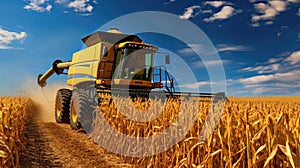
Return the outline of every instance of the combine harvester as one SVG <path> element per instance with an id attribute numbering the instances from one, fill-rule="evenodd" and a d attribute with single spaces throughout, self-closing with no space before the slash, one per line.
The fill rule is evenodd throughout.
<path id="1" fill-rule="evenodd" d="M 74 53 L 71 61 L 65 62 L 58 60 L 54 61 L 51 68 L 46 73 L 38 75 L 38 84 L 42 87 L 46 87 L 46 80 L 55 73 L 58 75 L 62 74 L 68 74 L 67 84 L 71 86 L 71 90 L 67 89 L 61 89 L 57 92 L 55 108 L 55 114 L 56 122 L 61 123 L 70 123 L 72 129 L 79 129 L 85 121 L 78 121 L 82 118 L 91 118 L 94 107 L 99 105 L 101 101 L 109 96 L 111 101 L 114 96 L 127 96 L 133 98 L 148 98 L 152 96 L 160 98 L 178 97 L 198 97 L 202 100 L 215 101 L 226 100 L 226 96 L 224 92 L 218 93 L 203 93 L 175 92 L 174 81 L 169 74 L 165 66 L 154 66 L 154 55 L 158 52 L 158 47 L 144 43 L 144 41 L 135 35 L 129 35 L 121 33 L 118 29 L 113 28 L 107 32 L 96 32 L 82 39 L 86 46 L 86 48 Z M 165 56 L 165 64 L 170 64 L 170 57 L 167 53 Z M 67 69 L 67 73 L 63 71 Z"/>

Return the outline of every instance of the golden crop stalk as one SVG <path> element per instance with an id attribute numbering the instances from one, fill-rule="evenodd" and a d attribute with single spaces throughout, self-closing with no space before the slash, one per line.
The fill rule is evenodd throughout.
<path id="1" fill-rule="evenodd" d="M 24 149 L 24 143 L 25 143 L 24 139 L 25 125 L 29 118 L 31 112 L 33 108 L 33 104 L 31 100 L 27 98 L 15 97 L 0 97 L 0 167 L 19 167 L 19 152 Z"/>
<path id="2" fill-rule="evenodd" d="M 211 106 L 210 102 L 182 101 L 176 99 L 168 100 L 163 109 L 157 106 L 163 105 L 156 102 L 150 102 L 137 101 L 131 102 L 130 100 L 122 98 L 117 98 L 118 107 L 126 107 L 130 104 L 137 109 L 163 110 L 163 113 L 159 115 L 156 119 L 146 122 L 136 122 L 129 119 L 121 113 L 123 109 L 118 109 L 114 103 L 110 104 L 102 104 L 98 107 L 101 111 L 96 115 L 102 115 L 114 129 L 126 135 L 138 137 L 144 137 L 151 136 L 163 131 L 169 127 L 179 115 L 178 111 L 181 106 L 185 113 L 191 113 L 195 106 L 199 106 L 197 118 L 192 127 L 183 140 L 165 152 L 151 156 L 136 158 L 122 156 L 127 162 L 137 164 L 144 167 L 211 167 L 266 167 L 270 168 L 281 167 L 300 167 L 300 108 L 300 101 L 299 97 L 263 97 L 259 98 L 229 98 L 230 102 L 226 102 L 219 124 L 205 142 L 200 142 L 197 140 Z M 102 128 L 102 123 L 97 122 L 97 116 L 94 122 L 95 128 L 93 134 L 96 140 L 110 141 L 105 138 L 106 132 Z M 126 143 L 116 145 L 121 148 L 126 147 Z M 173 135 L 180 134 L 176 130 Z M 187 118 L 180 118 L 180 120 L 187 120 Z M 134 109 L 123 108 L 126 110 L 132 110 Z"/>

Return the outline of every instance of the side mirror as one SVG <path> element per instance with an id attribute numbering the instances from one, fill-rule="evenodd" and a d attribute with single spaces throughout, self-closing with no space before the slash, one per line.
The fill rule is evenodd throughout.
<path id="1" fill-rule="evenodd" d="M 165 56 L 165 64 L 170 64 L 170 56 L 171 55 L 167 54 Z"/>

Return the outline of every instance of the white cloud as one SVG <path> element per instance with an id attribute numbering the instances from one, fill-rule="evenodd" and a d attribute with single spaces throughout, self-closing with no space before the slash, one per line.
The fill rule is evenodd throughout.
<path id="1" fill-rule="evenodd" d="M 182 88 L 196 89 L 204 86 L 209 86 L 215 84 L 215 82 L 205 81 L 201 81 L 203 82 L 199 82 L 187 84 L 180 85 L 179 87 Z"/>
<path id="2" fill-rule="evenodd" d="M 263 74 L 277 72 L 279 70 L 280 66 L 280 64 L 276 63 L 277 64 L 272 64 L 264 66 L 250 67 L 243 68 L 241 71 L 253 72 L 257 72 L 259 74 Z"/>
<path id="3" fill-rule="evenodd" d="M 291 69 L 295 69 L 295 65 L 298 63 L 300 63 L 300 50 L 292 53 L 288 52 L 283 53 L 279 55 L 281 57 L 274 58 L 270 58 L 264 63 L 258 66 L 252 67 L 247 67 L 240 70 L 243 72 L 257 72 L 258 74 L 275 73 L 280 71 L 281 72 L 287 72 Z"/>
<path id="4" fill-rule="evenodd" d="M 181 54 L 193 54 L 194 52 L 195 51 L 191 48 L 184 48 L 177 51 Z"/>
<path id="5" fill-rule="evenodd" d="M 227 3 L 224 1 L 208 1 L 203 4 L 206 4 L 212 6 L 216 8 L 217 8 Z"/>
<path id="6" fill-rule="evenodd" d="M 196 53 L 200 53 L 204 55 L 216 54 L 215 53 L 217 52 L 213 46 L 212 45 L 204 44 L 188 44 L 189 47 L 185 48 L 179 50 L 178 52 L 182 54 L 188 55 Z"/>
<path id="7" fill-rule="evenodd" d="M 45 11 L 50 11 L 52 9 L 52 5 L 48 4 L 45 9 L 47 10 Z"/>
<path id="8" fill-rule="evenodd" d="M 229 18 L 234 15 L 234 13 L 235 9 L 233 7 L 229 6 L 225 6 L 221 9 L 222 10 L 216 13 L 212 16 L 209 18 L 205 18 L 204 21 L 207 22 L 212 22 L 216 20 L 224 20 Z"/>
<path id="9" fill-rule="evenodd" d="M 72 8 L 73 8 L 75 12 L 92 12 L 93 8 L 93 6 L 89 4 L 88 5 L 89 0 L 75 0 L 71 2 L 67 5 L 67 7 Z"/>
<path id="10" fill-rule="evenodd" d="M 63 7 L 72 8 L 75 12 L 79 12 L 84 13 L 79 15 L 85 16 L 89 16 L 93 10 L 94 7 L 89 3 L 91 1 L 89 0 L 55 0 L 54 3 L 59 4 L 65 6 Z M 52 7 L 52 6 L 49 2 L 49 0 L 25 0 L 30 2 L 29 3 L 29 4 L 23 7 L 25 8 L 23 9 L 32 10 L 39 12 L 51 11 Z M 92 0 L 91 2 L 95 4 L 98 4 L 97 0 Z M 66 11 L 64 11 L 64 13 L 69 13 Z"/>
<path id="11" fill-rule="evenodd" d="M 178 50 L 178 52 L 184 56 L 192 62 L 191 64 L 191 68 L 196 69 L 206 67 L 204 66 L 210 67 L 215 66 L 213 67 L 219 66 L 219 67 L 229 63 L 231 62 L 229 60 L 225 60 L 215 59 L 215 54 L 217 54 L 217 50 L 213 46 L 204 44 L 188 44 L 189 47 Z M 198 56 L 196 56 L 196 53 L 201 54 L 201 56 L 206 57 L 205 61 L 205 65 L 202 59 L 202 61 L 201 62 Z"/>
<path id="12" fill-rule="evenodd" d="M 83 13 L 78 15 L 82 16 L 91 16 L 93 14 L 91 13 Z"/>
<path id="13" fill-rule="evenodd" d="M 280 26 L 280 29 L 283 30 L 288 29 L 290 27 L 288 26 L 284 25 L 286 26 Z"/>
<path id="14" fill-rule="evenodd" d="M 246 85 L 251 85 L 263 83 L 270 82 L 277 82 L 275 81 L 282 82 L 290 82 L 294 83 L 295 81 L 299 81 L 300 79 L 300 70 L 295 70 L 293 71 L 281 73 L 277 73 L 268 75 L 260 75 L 247 78 L 238 79 L 240 80 L 238 81 Z"/>
<path id="15" fill-rule="evenodd" d="M 247 93 L 251 92 L 254 95 L 266 94 L 273 95 L 299 95 L 300 83 L 300 81 L 287 82 L 281 81 L 278 81 L 274 82 L 269 82 L 256 84 L 246 85 L 244 85 L 246 86 L 242 89 L 248 92 Z"/>
<path id="16" fill-rule="evenodd" d="M 271 21 L 268 21 L 264 23 L 267 25 L 271 25 L 275 22 Z"/>
<path id="17" fill-rule="evenodd" d="M 278 55 L 280 57 L 285 57 L 290 55 L 292 53 L 290 52 L 283 52 Z"/>
<path id="18" fill-rule="evenodd" d="M 0 27 L 0 49 L 8 49 L 12 48 L 12 47 L 8 45 L 12 43 L 12 41 L 20 40 L 24 39 L 27 35 L 26 32 L 21 32 L 19 33 L 15 32 L 11 32 L 7 30 L 5 30 Z"/>
<path id="19" fill-rule="evenodd" d="M 287 89 L 283 88 L 276 88 L 262 87 L 257 87 L 259 88 L 255 88 L 252 92 L 255 94 L 271 93 L 278 93 L 287 92 Z"/>
<path id="20" fill-rule="evenodd" d="M 287 0 L 287 1 L 292 3 L 296 3 L 300 2 L 300 0 Z"/>
<path id="21" fill-rule="evenodd" d="M 257 3 L 259 4 L 254 4 L 255 9 L 260 13 L 263 13 L 260 15 L 253 15 L 252 17 L 252 21 L 255 22 L 259 21 L 260 20 L 264 20 L 273 19 L 278 13 L 279 15 L 279 11 L 278 11 L 268 4 L 262 3 Z"/>
<path id="22" fill-rule="evenodd" d="M 300 16 L 300 9 L 299 7 L 297 15 Z"/>
<path id="23" fill-rule="evenodd" d="M 52 6 L 49 2 L 48 4 L 48 0 L 29 0 L 29 4 L 24 6 L 24 9 L 31 10 L 39 12 L 43 12 L 47 11 L 49 12 L 52 8 Z"/>
<path id="24" fill-rule="evenodd" d="M 187 8 L 186 8 L 184 13 L 178 17 L 181 19 L 188 19 L 192 17 L 194 17 L 194 15 L 193 14 L 195 9 L 199 9 L 201 7 L 199 6 L 191 6 Z"/>
<path id="25" fill-rule="evenodd" d="M 178 52 L 182 54 L 188 54 L 186 55 L 197 53 L 195 52 L 200 53 L 204 55 L 209 55 L 214 54 L 218 52 L 233 51 L 248 51 L 252 50 L 252 48 L 247 46 L 240 45 L 236 45 L 220 44 L 217 45 L 215 49 L 213 46 L 201 44 L 188 44 L 189 47 L 181 49 Z"/>
<path id="26" fill-rule="evenodd" d="M 261 1 L 259 0 L 249 0 L 249 2 L 254 3 L 258 1 Z"/>
<path id="27" fill-rule="evenodd" d="M 61 4 L 65 4 L 69 2 L 69 0 L 55 0 L 55 3 Z"/>
<path id="28" fill-rule="evenodd" d="M 288 3 L 284 1 L 276 0 L 272 0 L 274 1 L 270 1 L 268 2 L 276 11 L 281 12 L 285 11 Z"/>
<path id="29" fill-rule="evenodd" d="M 249 71 L 250 72 L 257 71 L 263 67 L 264 66 L 258 66 L 256 67 L 247 67 L 242 69 L 241 71 Z"/>
<path id="30" fill-rule="evenodd" d="M 266 83 L 262 83 L 256 84 L 247 85 L 244 87 L 252 90 L 256 88 L 272 88 L 276 87 L 281 88 L 283 87 L 288 88 L 300 88 L 300 81 L 297 81 L 292 83 L 288 82 L 285 83 L 281 82 Z"/>
<path id="31" fill-rule="evenodd" d="M 250 26 L 255 27 L 259 27 L 260 25 L 260 24 L 256 22 L 257 23 L 251 23 Z"/>
<path id="32" fill-rule="evenodd" d="M 294 52 L 285 60 L 288 61 L 289 61 L 291 65 L 296 65 L 294 64 L 300 63 L 300 50 L 295 52 Z"/>
<path id="33" fill-rule="evenodd" d="M 213 11 L 211 10 L 204 10 L 200 13 L 204 14 L 209 13 L 213 13 Z"/>
<path id="34" fill-rule="evenodd" d="M 225 63 L 226 64 L 230 63 L 230 61 L 226 60 L 208 60 L 210 61 L 205 61 L 205 63 L 202 61 L 198 61 L 191 64 L 191 67 L 196 69 L 204 67 L 223 67 Z"/>
<path id="35" fill-rule="evenodd" d="M 282 32 L 278 32 L 277 35 L 279 38 L 282 34 Z"/>
<path id="36" fill-rule="evenodd" d="M 232 45 L 220 44 L 218 45 L 217 46 L 217 50 L 218 52 L 229 51 L 250 51 L 251 49 L 251 48 L 246 46 L 240 45 Z"/>
<path id="37" fill-rule="evenodd" d="M 261 25 L 257 23 L 260 21 L 266 21 L 265 25 L 266 24 L 267 25 L 274 24 L 272 23 L 274 22 L 269 20 L 274 20 L 276 16 L 285 11 L 289 9 L 288 6 L 294 4 L 292 3 L 296 3 L 300 2 L 300 0 L 274 0 L 262 1 L 250 0 L 251 3 L 254 3 L 254 8 L 256 12 L 252 15 L 251 21 L 253 22 L 252 26 L 255 27 L 257 27 Z"/>
<path id="38" fill-rule="evenodd" d="M 253 67 L 247 67 L 242 69 L 241 71 L 250 72 L 257 72 L 258 75 L 252 76 L 247 78 L 243 78 L 236 80 L 235 79 L 236 83 L 240 83 L 243 84 L 245 89 L 247 89 L 254 94 L 268 93 L 272 93 L 274 96 L 274 93 L 279 94 L 299 94 L 300 84 L 300 69 L 298 65 L 300 62 L 300 50 L 291 53 L 289 52 L 281 53 L 280 57 L 272 58 L 268 59 L 268 61 L 259 66 Z"/>
<path id="39" fill-rule="evenodd" d="M 163 3 L 165 4 L 169 4 L 175 2 L 177 0 L 168 0 L 170 1 Z"/>
<path id="40" fill-rule="evenodd" d="M 280 61 L 284 59 L 282 58 L 269 58 L 267 62 L 268 64 L 272 64 Z"/>
<path id="41" fill-rule="evenodd" d="M 0 50 L 3 49 L 11 49 L 13 47 L 9 46 L 0 44 Z"/>

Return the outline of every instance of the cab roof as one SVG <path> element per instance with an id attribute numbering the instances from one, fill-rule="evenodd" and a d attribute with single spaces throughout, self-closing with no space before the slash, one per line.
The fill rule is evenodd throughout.
<path id="1" fill-rule="evenodd" d="M 96 44 L 100 42 L 107 42 L 112 44 L 116 44 L 128 41 L 135 42 L 141 42 L 144 40 L 140 39 L 137 35 L 131 35 L 118 33 L 106 32 L 104 32 L 98 31 L 94 33 L 87 36 L 83 38 L 82 39 L 82 40 L 87 47 L 89 47 Z"/>

